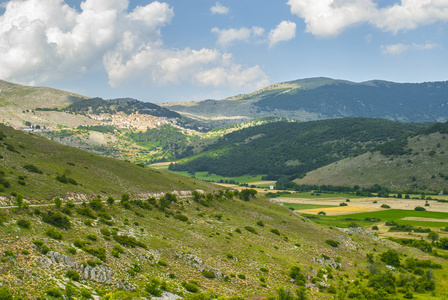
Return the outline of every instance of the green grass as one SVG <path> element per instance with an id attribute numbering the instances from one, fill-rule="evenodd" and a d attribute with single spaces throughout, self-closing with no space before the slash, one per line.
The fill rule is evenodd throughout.
<path id="1" fill-rule="evenodd" d="M 302 210 L 320 208 L 324 208 L 337 207 L 337 205 L 325 205 L 309 204 L 293 203 L 289 203 L 283 202 L 284 206 L 289 208 L 293 208 L 295 210 Z"/>
<path id="2" fill-rule="evenodd" d="M 265 175 L 246 175 L 235 177 L 226 177 L 214 174 L 210 174 L 207 172 L 196 172 L 194 175 L 197 179 L 205 181 L 210 181 L 218 183 L 220 180 L 225 181 L 230 181 L 232 180 L 239 183 L 245 183 L 250 184 L 255 182 L 264 181 L 260 178 Z M 173 173 L 189 177 L 193 176 L 189 173 L 184 171 L 185 172 L 171 172 Z M 268 183 L 267 185 L 263 185 L 263 187 L 269 187 Z"/>
<path id="3" fill-rule="evenodd" d="M 64 197 L 70 193 L 77 193 L 91 195 L 111 196 L 117 198 L 126 193 L 133 195 L 165 191 L 202 189 L 207 190 L 216 189 L 216 186 L 193 179 L 159 170 L 142 167 L 126 161 L 104 157 L 57 143 L 35 135 L 25 133 L 0 124 L 0 129 L 6 136 L 0 145 L 1 164 L 0 169 L 5 173 L 4 177 L 9 181 L 11 186 L 0 193 L 3 196 L 8 196 L 13 192 L 22 194 L 25 198 L 44 199 L 50 199 L 57 196 Z M 74 179 L 79 185 L 64 184 L 56 180 L 56 177 L 62 175 Z M 23 167 L 29 164 L 36 166 L 43 174 L 31 172 Z M 4 143 L 11 145 L 18 151 L 9 151 Z M 18 183 L 19 176 L 24 177 L 25 186 Z"/>
<path id="4" fill-rule="evenodd" d="M 354 194 L 334 193 L 316 193 L 318 194 L 317 196 L 315 192 L 304 192 L 302 193 L 298 193 L 284 194 L 279 197 L 282 198 L 296 198 L 313 199 L 334 198 L 353 199 L 362 198 L 366 198 L 362 196 L 358 196 Z"/>
<path id="5" fill-rule="evenodd" d="M 317 216 L 317 220 L 315 215 L 304 214 L 302 216 L 311 217 L 313 221 L 322 224 L 341 227 L 347 227 L 352 221 L 362 226 L 367 226 L 374 223 L 364 221 L 365 218 L 377 218 L 381 220 L 381 222 L 388 221 L 394 221 L 399 224 L 408 224 L 421 227 L 444 227 L 448 226 L 447 222 L 422 221 L 400 220 L 406 217 L 433 218 L 431 219 L 448 219 L 448 213 L 438 212 L 405 210 L 389 209 L 391 210 L 386 210 L 342 215 L 332 216 Z M 357 220 L 344 220 L 348 218 Z"/>

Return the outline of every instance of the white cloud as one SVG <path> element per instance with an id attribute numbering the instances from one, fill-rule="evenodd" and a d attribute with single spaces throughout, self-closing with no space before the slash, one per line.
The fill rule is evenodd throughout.
<path id="1" fill-rule="evenodd" d="M 264 29 L 259 27 L 254 26 L 251 29 L 244 27 L 237 29 L 233 28 L 227 29 L 212 28 L 210 32 L 216 33 L 218 36 L 217 44 L 223 47 L 227 47 L 231 45 L 235 41 L 242 41 L 249 42 L 252 37 L 258 37 L 264 34 Z"/>
<path id="2" fill-rule="evenodd" d="M 296 25 L 294 22 L 286 21 L 282 21 L 278 26 L 270 31 L 269 36 L 269 46 L 271 47 L 280 42 L 284 41 L 288 41 L 295 38 L 296 29 Z"/>
<path id="3" fill-rule="evenodd" d="M 372 0 L 322 0 L 318 1 L 312 0 L 288 0 L 288 4 L 291 8 L 291 12 L 299 17 L 304 19 L 307 31 L 317 36 L 326 37 L 336 36 L 348 27 L 362 23 L 369 23 L 385 31 L 391 32 L 395 34 L 401 31 L 414 29 L 418 27 L 434 23 L 439 21 L 444 22 L 448 21 L 448 1 L 440 0 L 403 0 L 399 3 L 382 8 L 378 8 L 376 3 Z"/>
<path id="4" fill-rule="evenodd" d="M 211 13 L 214 14 L 228 14 L 229 10 L 228 8 L 222 5 L 218 2 L 216 2 L 215 5 L 210 8 Z"/>
<path id="5" fill-rule="evenodd" d="M 173 8 L 166 3 L 155 1 L 145 6 L 139 6 L 128 12 L 129 0 L 86 0 L 80 4 L 81 11 L 74 10 L 62 0 L 10 0 L 6 6 L 5 14 L 0 15 L 0 78 L 23 83 L 32 82 L 39 84 L 53 80 L 76 77 L 97 67 L 103 67 L 108 73 L 110 86 L 119 86 L 137 80 L 156 84 L 183 83 L 237 86 L 251 85 L 256 86 L 261 82 L 266 83 L 266 74 L 257 66 L 251 68 L 236 64 L 229 54 L 222 53 L 215 49 L 167 49 L 163 44 L 163 40 L 160 29 L 169 24 L 174 16 Z M 204 71 L 219 75 L 216 80 L 204 80 Z"/>
<path id="6" fill-rule="evenodd" d="M 419 44 L 414 43 L 410 44 L 405 44 L 399 43 L 397 44 L 388 45 L 384 46 L 381 46 L 383 54 L 388 54 L 395 55 L 403 53 L 409 50 L 431 50 L 438 47 L 439 45 L 433 43 Z"/>

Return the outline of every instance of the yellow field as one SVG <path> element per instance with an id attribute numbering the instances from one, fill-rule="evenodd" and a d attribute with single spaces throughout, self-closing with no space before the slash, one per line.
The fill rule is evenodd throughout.
<path id="1" fill-rule="evenodd" d="M 383 209 L 377 207 L 355 206 L 339 206 L 341 207 L 322 208 L 299 210 L 296 212 L 310 214 L 316 214 L 316 216 L 319 212 L 323 211 L 325 212 L 327 216 L 338 215 L 363 212 L 374 211 L 382 210 Z"/>

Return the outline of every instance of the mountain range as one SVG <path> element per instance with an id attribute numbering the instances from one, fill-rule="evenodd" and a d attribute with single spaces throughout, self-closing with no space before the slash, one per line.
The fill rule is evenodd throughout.
<path id="1" fill-rule="evenodd" d="M 207 100 L 195 102 L 163 103 L 164 106 L 185 115 L 215 124 L 232 123 L 254 118 L 269 116 L 280 116 L 303 121 L 335 118 L 356 117 L 380 118 L 408 122 L 442 122 L 448 120 L 448 81 L 419 83 L 399 83 L 375 80 L 358 83 L 342 80 L 336 80 L 328 78 L 310 78 L 275 84 L 249 94 L 241 95 L 221 100 Z"/>

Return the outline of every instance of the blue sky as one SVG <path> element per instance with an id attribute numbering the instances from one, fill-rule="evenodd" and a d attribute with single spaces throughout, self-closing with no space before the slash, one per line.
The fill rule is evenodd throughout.
<path id="1" fill-rule="evenodd" d="M 359 82 L 375 79 L 403 82 L 448 81 L 448 0 L 403 0 L 399 1 L 379 0 L 190 0 L 151 1 L 141 0 L 0 0 L 0 79 L 19 83 L 52 87 L 76 92 L 87 96 L 109 98 L 130 97 L 145 101 L 157 102 L 217 99 L 253 91 L 269 84 L 305 78 L 322 76 Z"/>

